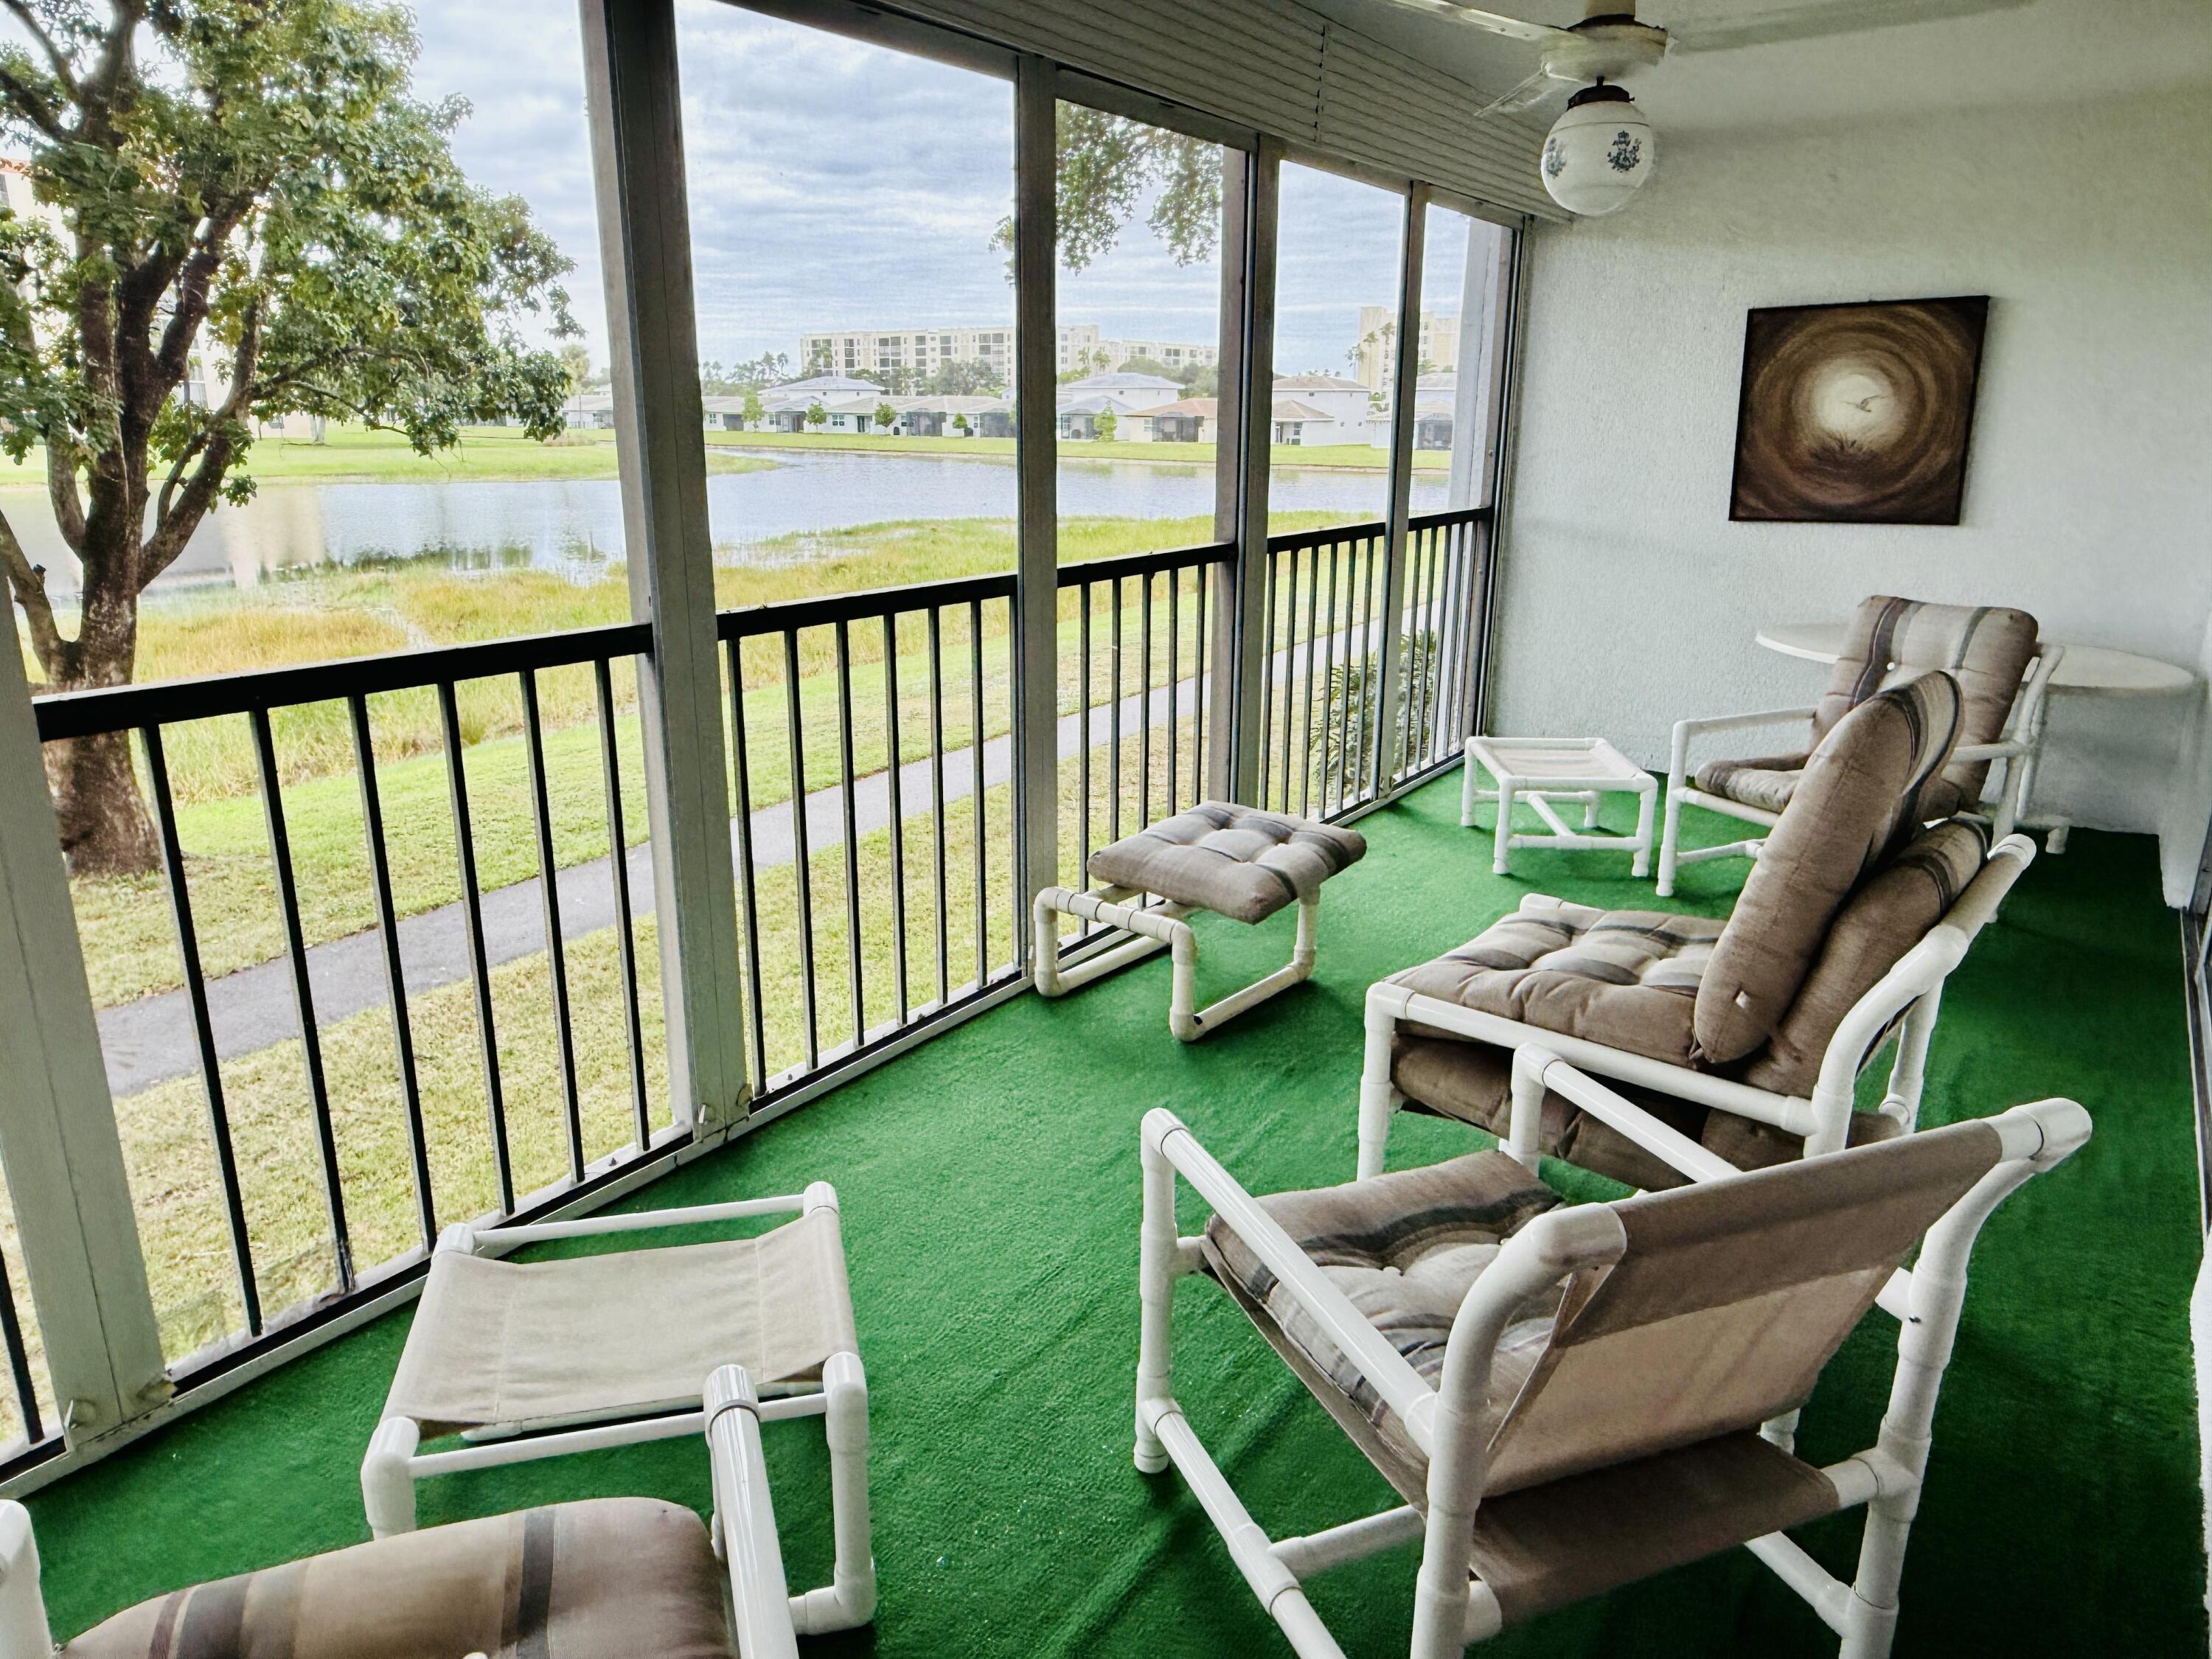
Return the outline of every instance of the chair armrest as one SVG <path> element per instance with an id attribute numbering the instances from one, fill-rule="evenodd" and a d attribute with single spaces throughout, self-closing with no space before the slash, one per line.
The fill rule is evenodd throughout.
<path id="1" fill-rule="evenodd" d="M 1425 1451 L 1431 1449 L 1425 1436 L 1434 1399 L 1433 1390 L 1255 1200 L 1207 1152 L 1180 1120 L 1164 1108 L 1154 1108 L 1144 1120 L 1143 1139 L 1146 1152 L 1164 1158 L 1270 1270 L 1337 1349 L 1408 1425 Z"/>
<path id="2" fill-rule="evenodd" d="M 789 1194 L 643 1212 L 605 1214 L 575 1219 L 476 1229 L 447 1229 L 449 1235 L 465 1231 L 468 1237 L 455 1240 L 459 1247 L 476 1251 L 505 1249 L 525 1243 L 618 1232 L 690 1225 L 776 1213 L 811 1212 L 825 1207 L 835 1213 L 839 1206 L 835 1188 L 826 1182 L 814 1182 L 800 1194 Z"/>
<path id="3" fill-rule="evenodd" d="M 1674 729 L 1678 733 L 1697 733 L 1784 724 L 1811 720 L 1818 711 L 1813 706 L 1723 716 L 1686 719 L 1676 722 Z"/>
<path id="4" fill-rule="evenodd" d="M 744 1368 L 731 1364 L 719 1368 L 706 1379 L 703 1398 L 717 1547 L 728 1573 L 733 1629 L 744 1659 L 799 1659 L 795 1632 L 761 1441 L 758 1400 Z"/>
<path id="5" fill-rule="evenodd" d="M 1540 1133 L 1542 1097 L 1548 1088 L 1690 1178 L 1700 1182 L 1724 1179 L 1742 1173 L 1725 1160 L 1538 1043 L 1528 1043 L 1515 1048 L 1508 1150 L 1523 1164 L 1534 1170 Z"/>
<path id="6" fill-rule="evenodd" d="M 2007 739 L 1991 743 L 1954 746 L 1950 757 L 1953 763 L 1974 763 L 2020 757 L 2028 752 L 2029 744 L 2020 739 Z"/>

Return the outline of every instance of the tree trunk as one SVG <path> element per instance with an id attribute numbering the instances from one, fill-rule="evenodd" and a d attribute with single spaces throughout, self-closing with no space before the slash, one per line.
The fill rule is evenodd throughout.
<path id="1" fill-rule="evenodd" d="M 49 744 L 46 750 L 47 770 L 60 823 L 62 843 L 73 874 L 82 876 L 132 875 L 150 872 L 159 866 L 159 845 L 136 779 L 128 732 L 113 732 Z"/>

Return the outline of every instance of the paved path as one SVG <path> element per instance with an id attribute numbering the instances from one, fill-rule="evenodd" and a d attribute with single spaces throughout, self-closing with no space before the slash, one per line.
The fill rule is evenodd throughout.
<path id="1" fill-rule="evenodd" d="M 188 997 L 179 988 L 101 1011 L 99 1022 L 111 1091 L 120 1097 L 198 1071 L 199 1061 Z M 229 1060 L 297 1037 L 300 1030 L 289 958 L 280 957 L 210 981 L 207 987 L 217 1054 Z M 318 1029 L 388 1004 L 388 990 L 380 934 L 373 929 L 308 948 L 307 955 Z M 464 906 L 457 902 L 401 920 L 398 927 L 405 988 L 410 996 L 467 980 L 471 974 Z M 493 966 L 543 952 L 548 948 L 539 879 L 534 878 L 482 894 L 486 953 Z M 569 941 L 614 926 L 617 910 L 610 859 L 603 858 L 556 872 L 562 939 Z M 1190 678 L 1120 700 L 1124 749 L 1138 742 L 1144 726 L 1192 715 L 1200 708 L 1204 684 Z M 793 816 L 788 801 L 750 814 L 756 872 L 793 862 Z M 816 853 L 843 844 L 843 791 L 836 786 L 809 792 L 805 806 L 810 848 Z M 856 828 L 865 836 L 890 823 L 889 770 L 856 779 L 853 799 Z M 908 820 L 929 817 L 933 809 L 931 764 L 926 758 L 899 768 L 902 813 Z M 649 846 L 641 844 L 627 853 L 634 913 L 648 915 L 656 907 Z M 945 797 L 949 805 L 975 791 L 975 752 L 965 746 L 944 756 Z M 981 768 L 986 788 L 1006 783 L 1012 775 L 1012 740 L 1003 735 L 982 744 Z M 1316 665 L 1333 643 L 1340 663 L 1369 645 L 1375 625 L 1365 624 L 1316 645 Z M 1082 715 L 1070 713 L 1057 721 L 1057 752 L 1064 761 L 1085 747 Z M 1111 742 L 1114 704 L 1091 709 L 1088 744 L 1096 750 Z M 1278 684 L 1292 679 L 1304 644 L 1276 653 L 1270 673 Z M 1154 767 L 1166 766 L 1164 733 L 1154 739 Z"/>

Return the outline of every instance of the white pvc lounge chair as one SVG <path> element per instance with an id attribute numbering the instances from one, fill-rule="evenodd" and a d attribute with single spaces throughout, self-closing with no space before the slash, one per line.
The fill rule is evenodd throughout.
<path id="1" fill-rule="evenodd" d="M 1605 912 L 1536 895 L 1464 945 L 1369 988 L 1357 1172 L 1381 1173 L 1394 1114 L 1407 1104 L 1504 1133 L 1514 1049 L 1535 1041 L 1631 1093 L 1644 1108 L 1736 1167 L 1753 1167 L 1913 1129 L 1943 984 L 2035 854 L 2021 835 L 1990 845 L 1979 823 L 1956 818 L 1919 831 L 1918 789 L 1944 766 L 1960 707 L 1956 683 L 1937 672 L 1878 694 L 1842 720 L 1814 754 L 1727 923 L 1656 911 Z M 1545 1103 L 1543 1150 L 1636 1187 L 1663 1187 L 1681 1178 L 1668 1166 L 1555 1093 Z M 1893 1034 L 1898 1038 L 1886 1096 L 1877 1111 L 1855 1111 L 1857 1078 Z"/>
<path id="2" fill-rule="evenodd" d="M 1876 594 L 1861 602 L 1852 617 L 1828 687 L 1816 707 L 1681 720 L 1674 728 L 1656 887 L 1659 896 L 1672 896 L 1678 866 L 1721 858 L 1759 855 L 1763 838 L 1754 836 L 1719 846 L 1683 849 L 1679 842 L 1682 806 L 1692 804 L 1759 826 L 1774 826 L 1804 774 L 1809 756 L 1843 716 L 1875 694 L 1913 676 L 1940 670 L 1955 676 L 1965 691 L 1961 732 L 1942 777 L 1930 781 L 1921 804 L 1929 820 L 1978 809 L 1993 762 L 2005 769 L 1990 813 L 1993 839 L 2008 836 L 2025 808 L 2041 738 L 2048 688 L 2064 647 L 2038 643 L 2036 619 L 2014 609 L 1936 605 Z M 1809 722 L 1808 739 L 1793 752 L 1741 760 L 1710 759 L 1691 772 L 1692 742 L 1711 733 Z"/>
<path id="3" fill-rule="evenodd" d="M 877 1588 L 869 1540 L 867 1389 L 854 1328 L 835 1189 L 817 1181 L 801 1194 L 476 1231 L 459 1225 L 442 1233 L 387 1401 L 361 1469 L 370 1528 L 381 1540 L 415 1528 L 416 1481 L 424 1477 L 711 1431 L 717 1419 L 757 1437 L 758 1422 L 822 1416 L 830 1450 L 835 1557 L 832 1583 L 790 1597 L 790 1618 L 800 1634 L 854 1628 L 872 1618 Z M 528 1243 L 790 1212 L 799 1218 L 757 1237 L 516 1263 L 481 1253 Z M 720 1420 L 699 1381 L 724 1361 L 744 1367 L 749 1396 Z M 423 1439 L 452 1433 L 472 1443 L 424 1452 Z"/>
<path id="4" fill-rule="evenodd" d="M 1164 1109 L 1145 1118 L 1135 1463 L 1142 1472 L 1180 1472 L 1253 1592 L 1304 1659 L 1341 1659 L 1341 1649 L 1307 1598 L 1303 1582 L 1328 1569 L 1419 1538 L 1411 1650 L 1415 1659 L 1440 1659 L 1531 1616 L 1739 1545 L 1747 1546 L 1838 1633 L 1844 1659 L 1883 1659 L 1896 1628 L 1903 1556 L 1923 1484 L 1937 1393 L 1959 1323 L 1968 1255 L 1984 1218 L 2023 1180 L 2064 1159 L 2088 1137 L 2087 1113 L 2063 1099 L 1755 1172 L 1737 1172 L 1564 1060 L 1533 1052 L 1522 1060 L 1531 1109 L 1548 1083 L 1698 1180 L 1692 1187 L 1569 1208 L 1504 1150 L 1329 1188 L 1255 1200 Z M 1171 1316 L 1176 1280 L 1194 1273 L 1217 1279 L 1405 1502 L 1304 1536 L 1270 1540 L 1212 1459 L 1170 1388 Z M 1823 1468 L 1794 1456 L 1793 1425 L 1828 1358 L 1875 1303 L 1900 1319 L 1898 1364 L 1876 1443 Z M 1856 1572 L 1843 1582 L 1785 1535 L 1787 1528 L 1859 1505 L 1867 1510 Z M 1175 1200 L 1180 1176 L 1214 1212 L 1202 1237 L 1178 1237 Z"/>
<path id="5" fill-rule="evenodd" d="M 58 1659 L 185 1659 L 185 1656 L 344 1655 L 346 1659 L 459 1659 L 465 1655 L 533 1655 L 558 1659 L 797 1659 L 796 1637 L 760 1445 L 757 1399 L 743 1369 L 727 1365 L 706 1378 L 702 1390 L 715 1512 L 711 1531 L 688 1509 L 653 1499 L 622 1498 L 580 1501 L 411 1532 L 158 1596 L 117 1614 L 60 1648 Z M 39 1559 L 27 1510 L 0 1501 L 0 1659 L 57 1659 L 39 1583 Z"/>

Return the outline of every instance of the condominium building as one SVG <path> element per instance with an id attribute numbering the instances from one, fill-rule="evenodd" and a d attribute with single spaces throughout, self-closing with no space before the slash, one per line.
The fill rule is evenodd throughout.
<path id="1" fill-rule="evenodd" d="M 799 366 L 855 376 L 900 368 L 927 375 L 951 362 L 981 362 L 1004 381 L 1012 379 L 1014 332 L 1011 324 L 808 331 L 799 337 Z M 1105 338 L 1097 325 L 1068 325 L 1056 330 L 1056 370 L 1060 374 L 1113 372 L 1133 359 L 1147 359 L 1178 371 L 1217 363 L 1218 344 L 1164 341 Z"/>
<path id="2" fill-rule="evenodd" d="M 1398 317 L 1395 306 L 1368 305 L 1359 308 L 1356 378 L 1371 391 L 1381 392 L 1388 386 Z M 1425 310 L 1420 313 L 1418 372 L 1438 372 L 1456 368 L 1459 342 L 1460 319 L 1457 313 L 1439 314 Z"/>

